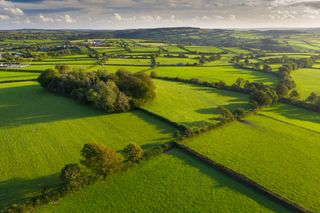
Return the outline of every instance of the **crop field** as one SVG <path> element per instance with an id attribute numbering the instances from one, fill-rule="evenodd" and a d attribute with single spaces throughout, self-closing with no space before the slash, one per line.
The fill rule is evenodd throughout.
<path id="1" fill-rule="evenodd" d="M 210 46 L 185 46 L 186 49 L 192 52 L 207 53 L 218 53 L 223 52 L 223 50 L 219 48 Z"/>
<path id="2" fill-rule="evenodd" d="M 189 58 L 177 58 L 161 57 L 157 57 L 156 62 L 160 64 L 161 65 L 177 65 L 192 64 L 197 63 L 200 61 L 195 59 Z"/>
<path id="3" fill-rule="evenodd" d="M 285 104 L 278 104 L 271 107 L 265 109 L 259 113 L 288 123 L 306 128 L 320 133 L 320 114 L 315 112 L 310 111 L 300 108 L 293 106 L 292 106 Z"/>
<path id="4" fill-rule="evenodd" d="M 1 101 L 0 108 L 1 113 L 0 128 L 0 196 L 0 207 L 16 202 L 31 196 L 45 184 L 50 186 L 58 183 L 58 174 L 61 168 L 68 162 L 78 162 L 80 151 L 84 143 L 102 143 L 116 149 L 122 149 L 129 143 L 135 143 L 140 144 L 147 149 L 168 141 L 172 139 L 173 134 L 176 130 L 160 121 L 141 112 L 137 111 L 129 113 L 115 114 L 108 114 L 77 103 L 67 98 L 54 95 L 41 88 L 36 82 L 25 82 L 21 83 L 0 84 L 0 97 Z"/>
<path id="5" fill-rule="evenodd" d="M 19 80 L 30 80 L 37 79 L 39 75 L 38 73 L 32 73 L 14 72 L 8 72 L 0 71 L 0 82 L 10 81 Z"/>
<path id="6" fill-rule="evenodd" d="M 127 59 L 115 58 L 111 58 L 107 60 L 106 64 L 111 65 L 144 65 L 149 66 L 150 64 L 150 59 Z"/>
<path id="7" fill-rule="evenodd" d="M 247 79 L 251 82 L 260 82 L 264 83 L 268 85 L 275 85 L 278 81 L 276 77 L 270 74 L 259 72 L 243 69 L 237 68 L 230 66 L 216 66 L 214 67 L 159 67 L 155 69 L 155 70 L 159 76 L 175 77 L 179 77 L 185 79 L 198 78 L 205 81 L 213 82 L 217 82 L 222 80 L 228 84 L 232 84 L 239 78 Z"/>
<path id="8" fill-rule="evenodd" d="M 293 71 L 291 74 L 293 78 L 297 85 L 297 89 L 303 99 L 307 98 L 310 94 L 310 93 L 315 92 L 318 94 L 320 94 L 320 89 L 319 85 L 320 79 L 320 69 L 298 69 L 300 70 Z"/>
<path id="9" fill-rule="evenodd" d="M 245 121 L 231 124 L 228 126 L 185 141 L 186 145 L 215 161 L 224 165 L 246 176 L 276 193 L 299 204 L 308 209 L 315 211 L 320 210 L 320 187 L 318 178 L 320 174 L 320 158 L 318 153 L 320 152 L 320 139 L 319 134 L 297 127 L 267 118 L 259 116 L 254 116 L 245 119 Z"/>
<path id="10" fill-rule="evenodd" d="M 209 212 L 214 209 L 217 212 L 288 212 L 282 207 L 277 205 L 264 197 L 236 182 L 224 175 L 203 164 L 197 160 L 177 150 L 174 150 L 167 154 L 162 155 L 118 176 L 113 177 L 106 181 L 89 187 L 76 194 L 65 199 L 57 204 L 53 204 L 37 210 L 36 212 L 74 212 L 83 211 L 98 212 L 102 211 L 115 212 L 129 212 L 133 210 L 140 212 L 188 212 L 196 206 L 198 211 L 203 212 Z M 135 196 L 139 193 L 139 199 Z"/>
<path id="11" fill-rule="evenodd" d="M 192 128 L 202 127 L 204 125 L 211 125 L 219 122 L 220 112 L 216 109 L 220 106 L 223 106 L 232 111 L 238 108 L 249 108 L 248 101 L 248 96 L 232 92 L 197 86 L 189 84 L 166 81 L 160 80 L 156 80 L 157 96 L 154 101 L 144 107 L 148 110 L 167 118 L 172 121 L 182 124 L 184 124 Z"/>

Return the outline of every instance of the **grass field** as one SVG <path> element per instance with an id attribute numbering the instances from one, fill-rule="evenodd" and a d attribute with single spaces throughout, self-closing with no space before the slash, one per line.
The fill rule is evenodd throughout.
<path id="1" fill-rule="evenodd" d="M 218 53 L 223 52 L 223 50 L 219 48 L 211 46 L 185 46 L 186 49 L 192 52 L 207 53 Z"/>
<path id="2" fill-rule="evenodd" d="M 157 96 L 154 101 L 144 107 L 148 110 L 167 118 L 172 121 L 182 124 L 184 124 L 192 128 L 200 127 L 205 124 L 210 125 L 215 124 L 219 122 L 220 113 L 216 107 L 223 106 L 232 111 L 238 108 L 248 108 L 248 96 L 237 93 L 209 88 L 182 83 L 159 80 L 155 80 L 157 91 Z"/>
<path id="3" fill-rule="evenodd" d="M 147 149 L 171 140 L 176 130 L 170 126 L 138 111 L 130 113 L 112 114 L 106 114 L 90 107 L 79 104 L 68 98 L 54 95 L 42 88 L 36 82 L 25 82 L 21 83 L 0 84 L 0 112 L 1 116 L 0 125 L 0 208 L 10 203 L 17 202 L 39 190 L 46 184 L 52 185 L 58 182 L 57 174 L 66 163 L 77 162 L 80 156 L 80 151 L 84 143 L 102 143 L 119 150 L 123 148 L 130 143 L 140 144 Z"/>
<path id="4" fill-rule="evenodd" d="M 111 65 L 145 65 L 147 66 L 151 64 L 150 59 L 129 59 L 115 58 L 111 58 L 107 60 L 106 64 Z"/>
<path id="5" fill-rule="evenodd" d="M 298 69 L 300 70 L 293 71 L 291 74 L 291 75 L 296 83 L 297 85 L 297 89 L 302 99 L 303 99 L 307 98 L 310 94 L 311 92 L 315 92 L 320 95 L 320 88 L 319 84 L 320 80 L 320 69 Z"/>
<path id="6" fill-rule="evenodd" d="M 320 208 L 320 186 L 319 182 L 320 170 L 320 139 L 319 134 L 307 130 L 260 116 L 248 117 L 243 123 L 238 122 L 233 123 L 226 127 L 207 133 L 195 138 L 187 140 L 186 144 L 193 149 L 221 164 L 242 174 L 259 183 L 274 192 L 297 203 L 302 206 L 313 211 L 318 211 Z"/>
<path id="7" fill-rule="evenodd" d="M 237 78 L 242 78 L 250 81 L 251 82 L 260 82 L 264 83 L 268 85 L 275 85 L 278 80 L 276 76 L 270 74 L 237 68 L 230 66 L 226 66 L 204 67 L 181 67 L 175 66 L 177 67 L 159 67 L 155 69 L 155 70 L 159 76 L 178 77 L 186 79 L 197 78 L 207 81 L 216 82 L 222 80 L 229 84 L 233 84 Z"/>
<path id="8" fill-rule="evenodd" d="M 161 57 L 157 57 L 155 61 L 161 65 L 171 65 L 184 64 L 182 65 L 188 64 L 192 64 L 197 63 L 200 61 L 195 59 L 189 58 L 177 58 Z"/>
<path id="9" fill-rule="evenodd" d="M 226 176 L 218 172 L 176 149 L 168 154 L 164 154 L 153 159 L 117 176 L 115 176 L 106 181 L 86 188 L 75 194 L 68 197 L 57 204 L 53 204 L 37 210 L 36 212 L 213 212 L 248 212 L 287 212 L 287 210 L 277 205 L 253 191 L 235 182 Z"/>
<path id="10" fill-rule="evenodd" d="M 21 80 L 25 80 L 38 79 L 36 78 L 40 75 L 36 73 L 32 73 L 16 72 L 10 72 L 0 71 L 0 82 L 8 81 Z"/>
<path id="11" fill-rule="evenodd" d="M 261 112 L 260 113 L 267 116 L 286 122 L 306 128 L 315 131 L 320 132 L 320 114 L 318 113 L 307 110 L 293 106 L 285 104 L 278 104 L 274 106 L 269 108 L 266 108 Z"/>

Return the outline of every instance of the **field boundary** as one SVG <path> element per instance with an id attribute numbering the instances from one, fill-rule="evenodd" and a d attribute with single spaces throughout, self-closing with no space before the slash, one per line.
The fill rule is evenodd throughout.
<path id="1" fill-rule="evenodd" d="M 269 190 L 256 182 L 237 172 L 233 170 L 228 168 L 223 165 L 216 162 L 185 146 L 177 142 L 175 147 L 192 156 L 210 166 L 226 175 L 231 178 L 258 192 L 267 197 L 273 201 L 295 212 L 311 212 L 311 211 L 304 208 L 295 203 L 292 202 Z"/>
<path id="2" fill-rule="evenodd" d="M 304 129 L 308 131 L 310 131 L 314 133 L 320 134 L 320 132 L 319 132 L 315 130 L 314 130 L 301 126 L 291 123 L 275 118 L 274 118 L 270 116 L 259 113 L 256 114 L 259 116 L 260 116 L 268 118 L 279 122 L 284 123 L 288 125 L 294 126 L 300 128 Z"/>

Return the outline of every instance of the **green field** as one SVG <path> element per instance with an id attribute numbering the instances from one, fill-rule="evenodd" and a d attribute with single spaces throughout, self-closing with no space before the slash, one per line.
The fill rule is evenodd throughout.
<path id="1" fill-rule="evenodd" d="M 223 106 L 232 111 L 238 108 L 248 108 L 248 96 L 237 93 L 221 90 L 188 84 L 159 80 L 155 80 L 157 91 L 157 95 L 156 99 L 144 107 L 148 110 L 167 118 L 172 121 L 189 126 L 189 127 L 194 128 L 203 126 L 204 124 L 209 125 L 215 124 L 219 122 L 220 113 L 216 107 Z"/>
<path id="2" fill-rule="evenodd" d="M 217 82 L 221 80 L 225 81 L 228 84 L 233 84 L 238 78 L 242 78 L 250 81 L 251 82 L 260 82 L 264 83 L 268 85 L 275 85 L 278 80 L 276 76 L 270 74 L 249 70 L 236 68 L 231 66 L 226 66 L 204 67 L 181 67 L 175 66 L 177 67 L 159 67 L 155 69 L 155 70 L 159 76 L 175 77 L 179 77 L 185 79 L 197 78 L 206 81 L 213 82 Z"/>
<path id="3" fill-rule="evenodd" d="M 53 185 L 58 182 L 57 174 L 66 163 L 78 162 L 83 144 L 92 142 L 105 144 L 116 149 L 123 149 L 127 144 L 132 143 L 140 144 L 147 149 L 171 140 L 176 130 L 162 122 L 139 111 L 117 114 L 107 114 L 64 97 L 57 96 L 47 91 L 34 82 L 25 82 L 21 83 L 0 84 L 0 112 L 1 116 L 0 125 L 0 208 L 12 203 L 20 201 L 24 198 L 31 196 L 45 184 Z"/>
<path id="4" fill-rule="evenodd" d="M 319 182 L 320 170 L 320 138 L 318 133 L 314 133 L 308 130 L 290 125 L 260 116 L 247 117 L 244 122 L 239 122 L 233 123 L 226 127 L 206 133 L 192 139 L 186 140 L 186 144 L 193 149 L 221 164 L 238 172 L 257 182 L 272 191 L 304 207 L 313 211 L 318 211 L 320 208 L 320 186 Z"/>
<path id="5" fill-rule="evenodd" d="M 37 79 L 39 75 L 38 73 L 34 73 L 20 72 L 10 72 L 0 71 L 0 82 L 10 81 L 21 80 L 30 80 Z"/>
<path id="6" fill-rule="evenodd" d="M 157 57 L 156 60 L 157 63 L 161 65 L 179 65 L 192 64 L 197 63 L 200 61 L 195 59 L 189 58 L 177 58 L 161 57 Z"/>
<path id="7" fill-rule="evenodd" d="M 320 70 L 318 69 L 298 69 L 300 70 L 293 71 L 291 74 L 291 75 L 296 83 L 297 85 L 297 89 L 302 99 L 303 99 L 307 98 L 310 94 L 312 92 L 316 92 L 319 96 L 320 94 L 320 88 L 319 84 L 320 80 Z"/>
<path id="8" fill-rule="evenodd" d="M 103 182 L 88 187 L 75 194 L 70 196 L 56 204 L 49 205 L 39 209 L 35 212 L 210 212 L 213 210 L 216 212 L 287 212 L 287 210 L 279 206 L 262 196 L 238 183 L 189 156 L 177 150 L 173 150 L 168 154 L 161 155 L 130 170 Z"/>
<path id="9" fill-rule="evenodd" d="M 285 122 L 303 127 L 314 131 L 320 132 L 320 114 L 318 113 L 307 110 L 297 107 L 285 104 L 277 104 L 277 105 L 267 108 L 259 113 L 279 120 L 280 120 Z"/>
<path id="10" fill-rule="evenodd" d="M 219 48 L 210 46 L 185 46 L 186 49 L 192 52 L 207 53 L 219 53 L 223 52 L 223 50 Z"/>
<path id="11" fill-rule="evenodd" d="M 111 65 L 144 65 L 146 66 L 150 65 L 150 59 L 129 59 L 115 58 L 111 58 L 107 60 L 106 64 Z"/>

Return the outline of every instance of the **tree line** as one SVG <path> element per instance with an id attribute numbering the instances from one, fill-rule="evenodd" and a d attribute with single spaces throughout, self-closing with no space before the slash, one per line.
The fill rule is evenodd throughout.
<path id="1" fill-rule="evenodd" d="M 141 72 L 132 74 L 125 70 L 121 69 L 114 73 L 109 73 L 103 70 L 101 70 L 94 72 L 89 72 L 78 70 L 72 70 L 69 66 L 61 65 L 57 65 L 55 69 L 48 69 L 39 76 L 38 81 L 42 87 L 46 88 L 52 92 L 70 97 L 80 102 L 92 105 L 97 108 L 109 112 L 124 112 L 140 106 L 155 98 L 155 86 L 151 78 L 147 75 Z"/>

